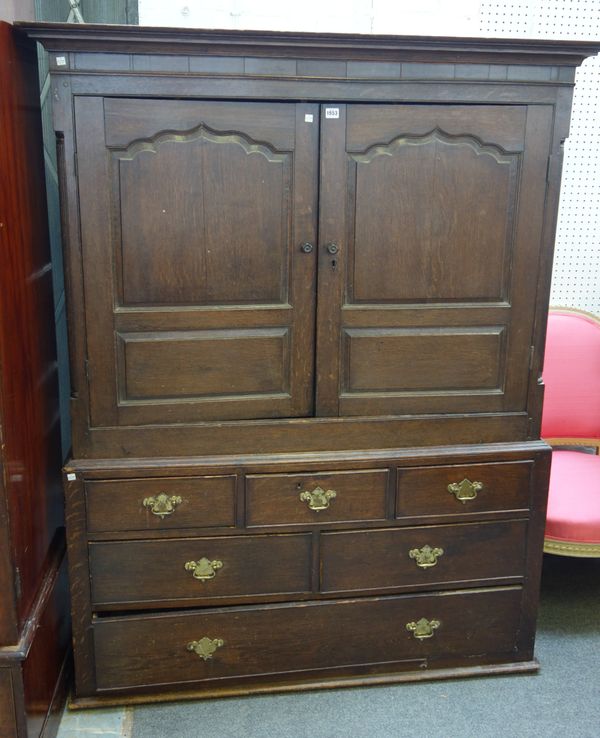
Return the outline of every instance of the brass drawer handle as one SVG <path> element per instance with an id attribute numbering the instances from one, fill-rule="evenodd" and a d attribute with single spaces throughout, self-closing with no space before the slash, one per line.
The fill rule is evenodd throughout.
<path id="1" fill-rule="evenodd" d="M 414 548 L 409 551 L 409 557 L 415 560 L 417 566 L 423 569 L 430 568 L 437 565 L 437 559 L 444 554 L 444 550 L 441 548 L 432 548 L 428 545 L 426 545 L 421 548 Z"/>
<path id="2" fill-rule="evenodd" d="M 204 637 L 199 640 L 188 643 L 186 647 L 188 651 L 193 652 L 205 661 L 212 658 L 212 656 L 218 648 L 224 646 L 224 642 L 221 638 L 211 639 L 207 637 Z"/>
<path id="3" fill-rule="evenodd" d="M 193 578 L 204 581 L 214 578 L 216 575 L 217 571 L 223 567 L 223 562 L 219 560 L 213 560 L 211 561 L 205 557 L 204 557 L 197 561 L 189 561 L 185 563 L 184 567 L 186 571 L 191 571 L 193 574 Z"/>
<path id="4" fill-rule="evenodd" d="M 335 490 L 329 490 L 325 491 L 321 487 L 317 487 L 312 492 L 306 491 L 301 491 L 299 498 L 302 502 L 307 502 L 310 509 L 317 512 L 324 510 L 330 507 L 330 501 L 336 498 L 337 494 Z"/>
<path id="5" fill-rule="evenodd" d="M 476 498 L 478 492 L 482 490 L 484 486 L 483 483 L 478 481 L 472 482 L 466 478 L 461 481 L 462 482 L 449 484 L 447 488 L 449 492 L 455 495 L 456 499 L 464 504 L 468 501 Z"/>
<path id="6" fill-rule="evenodd" d="M 416 622 L 410 622 L 406 624 L 406 629 L 411 632 L 412 632 L 415 639 L 422 640 L 433 637 L 435 630 L 442 624 L 437 620 L 429 620 L 422 618 Z"/>
<path id="7" fill-rule="evenodd" d="M 143 506 L 150 509 L 153 514 L 158 516 L 162 519 L 167 516 L 172 514 L 177 506 L 182 503 L 182 497 L 175 495 L 170 496 L 165 493 L 161 493 L 154 497 L 148 497 L 143 500 Z"/>

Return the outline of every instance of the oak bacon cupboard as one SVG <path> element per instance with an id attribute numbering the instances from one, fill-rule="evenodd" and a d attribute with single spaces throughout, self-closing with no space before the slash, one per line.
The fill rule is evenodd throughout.
<path id="1" fill-rule="evenodd" d="M 73 459 L 65 470 L 77 697 L 79 704 L 270 691 L 532 670 L 549 455 L 539 435 L 542 388 L 540 376 L 563 139 L 567 136 L 575 68 L 599 47 L 592 43 L 204 31 L 39 24 L 24 27 L 50 51 L 68 281 L 72 381 Z"/>

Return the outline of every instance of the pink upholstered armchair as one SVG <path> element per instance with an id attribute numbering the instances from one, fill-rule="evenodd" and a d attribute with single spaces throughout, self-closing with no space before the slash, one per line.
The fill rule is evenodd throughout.
<path id="1" fill-rule="evenodd" d="M 543 373 L 545 393 L 542 423 L 542 437 L 553 446 L 574 446 L 595 447 L 595 454 L 569 450 L 553 450 L 547 522 L 544 545 L 544 552 L 569 556 L 600 557 L 600 320 L 593 315 L 573 309 L 555 308 L 550 311 Z"/>

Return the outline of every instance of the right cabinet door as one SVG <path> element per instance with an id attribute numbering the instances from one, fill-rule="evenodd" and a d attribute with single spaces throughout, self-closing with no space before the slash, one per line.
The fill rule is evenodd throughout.
<path id="1" fill-rule="evenodd" d="M 515 412 L 525 410 L 552 121 L 551 106 L 465 105 L 352 105 L 322 108 L 320 240 L 317 363 L 317 413 L 323 415 L 378 415 L 382 414 Z"/>

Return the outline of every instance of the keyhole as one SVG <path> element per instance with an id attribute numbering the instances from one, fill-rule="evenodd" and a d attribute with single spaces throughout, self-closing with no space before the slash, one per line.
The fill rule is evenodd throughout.
<path id="1" fill-rule="evenodd" d="M 337 266 L 337 261 L 336 259 L 332 259 L 331 264 L 332 270 L 335 270 Z"/>

